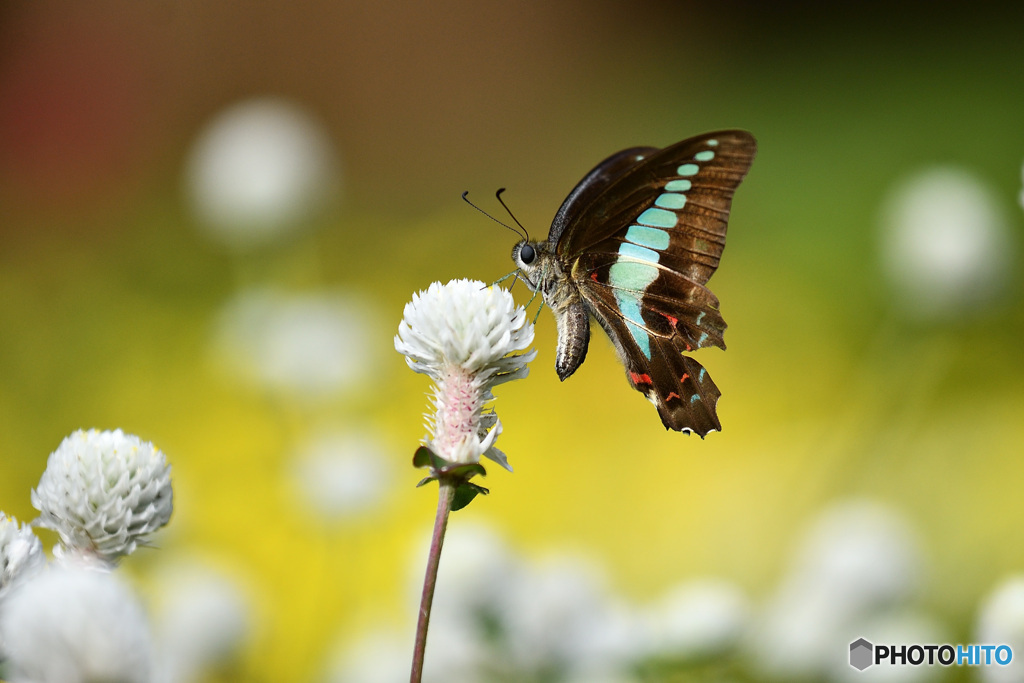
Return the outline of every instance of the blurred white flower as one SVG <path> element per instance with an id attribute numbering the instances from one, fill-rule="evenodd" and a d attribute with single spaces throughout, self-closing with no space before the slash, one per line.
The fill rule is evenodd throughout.
<path id="1" fill-rule="evenodd" d="M 816 677 L 829 670 L 834 659 L 845 656 L 843 649 L 855 638 L 848 638 L 850 628 L 877 614 L 905 604 L 913 598 L 921 583 L 923 562 L 915 535 L 903 519 L 886 507 L 866 501 L 851 501 L 827 509 L 815 523 L 801 543 L 792 566 L 777 592 L 755 624 L 750 644 L 754 662 L 760 670 L 774 678 Z"/>
<path id="2" fill-rule="evenodd" d="M 618 676 L 624 672 L 641 647 L 635 616 L 624 603 L 609 592 L 601 568 L 591 560 L 577 556 L 560 555 L 529 564 L 503 597 L 503 616 L 506 646 L 513 662 L 525 672 L 542 678 L 555 673 L 567 679 L 589 680 L 596 676 Z"/>
<path id="3" fill-rule="evenodd" d="M 14 583 L 32 576 L 45 565 L 46 560 L 40 540 L 25 523 L 20 525 L 17 520 L 0 511 L 0 601 Z"/>
<path id="4" fill-rule="evenodd" d="M 186 183 L 190 202 L 202 225 L 211 237 L 232 247 L 260 246 L 272 242 L 293 231 L 322 208 L 340 185 L 338 165 L 330 137 L 322 126 L 300 106 L 281 99 L 263 98 L 239 103 L 220 113 L 206 127 L 191 150 L 187 165 Z"/>
<path id="5" fill-rule="evenodd" d="M 406 683 L 410 677 L 412 635 L 403 638 L 395 631 L 377 628 L 365 631 L 354 639 L 342 637 L 335 652 L 328 661 L 324 678 L 327 683 Z M 429 654 L 433 654 L 435 648 L 431 647 Z"/>
<path id="6" fill-rule="evenodd" d="M 478 640 L 486 630 L 505 623 L 508 596 L 523 573 L 523 562 L 492 527 L 478 523 L 470 523 L 449 529 L 444 545 L 431 615 L 430 640 L 438 624 L 449 632 L 463 630 L 473 633 Z M 408 590 L 410 607 L 418 607 L 422 586 L 422 558 L 431 541 L 428 534 L 422 540 L 410 563 Z M 429 663 L 434 647 L 428 646 L 426 661 Z"/>
<path id="7" fill-rule="evenodd" d="M 1024 575 L 1016 575 L 999 584 L 984 601 L 978 618 L 975 643 L 1004 644 L 1011 646 L 1014 655 L 1013 660 L 1007 666 L 988 666 L 980 669 L 981 679 L 990 683 L 1013 683 L 1024 680 Z"/>
<path id="8" fill-rule="evenodd" d="M 246 597 L 236 581 L 198 560 L 165 565 L 157 576 L 155 592 L 160 604 L 155 620 L 154 631 L 158 645 L 156 672 L 156 680 L 160 683 L 186 683 L 200 678 L 204 670 L 236 654 L 250 630 L 250 612 Z"/>
<path id="9" fill-rule="evenodd" d="M 66 438 L 50 456 L 38 486 L 31 494 L 32 505 L 41 513 L 36 525 L 58 532 L 62 547 L 57 551 L 92 557 L 107 563 L 113 563 L 147 542 L 147 537 L 169 521 L 172 510 L 172 491 L 169 466 L 163 453 L 151 444 L 121 431 L 92 431 L 79 430 Z"/>
<path id="10" fill-rule="evenodd" d="M 285 393 L 296 398 L 325 399 L 352 389 L 372 373 L 375 357 L 372 346 L 376 321 L 368 304 L 351 294 L 332 292 L 295 294 L 271 289 L 252 289 L 241 293 L 222 312 L 215 331 L 214 353 L 217 361 L 237 376 L 257 385 Z"/>
<path id="11" fill-rule="evenodd" d="M 685 582 L 672 589 L 643 615 L 644 630 L 649 654 L 662 659 L 695 659 L 720 655 L 738 644 L 745 633 L 749 623 L 751 609 L 747 598 L 737 586 L 721 579 L 705 579 Z"/>
<path id="12" fill-rule="evenodd" d="M 494 668 L 493 653 L 486 639 L 486 634 L 475 624 L 469 621 L 447 619 L 433 620 L 432 618 L 428 638 L 428 646 L 423 666 L 423 683 L 489 683 L 495 680 L 495 676 L 489 674 Z M 405 680 L 409 679 L 409 672 L 405 673 Z"/>
<path id="13" fill-rule="evenodd" d="M 940 680 L 953 673 L 950 668 L 939 665 L 901 666 L 872 666 L 860 672 L 849 664 L 849 644 L 862 637 L 871 642 L 897 645 L 906 644 L 942 644 L 951 642 L 947 631 L 933 619 L 910 609 L 897 609 L 872 615 L 848 625 L 841 635 L 825 676 L 827 680 L 842 683 L 861 683 L 865 681 L 889 683 L 914 683 Z"/>
<path id="14" fill-rule="evenodd" d="M 405 355 L 409 368 L 433 378 L 435 384 L 432 401 L 435 411 L 428 418 L 429 437 L 424 441 L 429 448 L 450 463 L 476 463 L 483 455 L 511 470 L 503 453 L 493 446 L 503 427 L 493 411 L 485 411 L 485 405 L 493 398 L 492 387 L 528 375 L 527 363 L 535 357 L 536 350 L 523 353 L 533 341 L 534 330 L 523 307 L 517 307 L 510 293 L 506 290 L 470 280 L 453 280 L 446 284 L 432 283 L 427 290 L 416 293 L 407 305 L 395 339 L 395 350 Z"/>
<path id="15" fill-rule="evenodd" d="M 8 597 L 0 614 L 0 638 L 5 644 L 11 683 L 148 683 L 151 679 L 152 661 L 151 644 L 144 612 L 130 588 L 114 574 L 67 565 L 52 567 L 16 588 Z"/>
<path id="16" fill-rule="evenodd" d="M 940 167 L 923 171 L 897 186 L 884 207 L 882 245 L 883 266 L 894 287 L 896 296 L 909 313 L 922 317 L 964 314 L 992 299 L 1005 285 L 1014 261 L 1012 240 L 1007 221 L 998 199 L 989 187 L 973 175 L 961 169 Z"/>
<path id="17" fill-rule="evenodd" d="M 369 432 L 324 432 L 313 436 L 300 446 L 291 461 L 292 477 L 301 500 L 315 512 L 327 519 L 343 518 L 370 512 L 383 501 L 392 481 L 389 475 L 391 463 L 386 449 L 376 436 Z"/>
<path id="18" fill-rule="evenodd" d="M 1022 188 L 1019 197 L 1019 202 L 1022 208 L 1024 208 L 1024 188 Z M 1024 166 L 1022 166 L 1022 185 L 1024 185 Z"/>

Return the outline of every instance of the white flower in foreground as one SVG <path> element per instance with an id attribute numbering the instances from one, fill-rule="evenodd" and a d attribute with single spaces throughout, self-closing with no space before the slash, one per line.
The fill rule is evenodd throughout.
<path id="1" fill-rule="evenodd" d="M 45 558 L 41 542 L 26 524 L 19 525 L 17 520 L 0 511 L 0 599 L 2 599 L 16 581 L 29 577 L 45 565 Z"/>
<path id="2" fill-rule="evenodd" d="M 395 339 L 395 349 L 405 355 L 409 368 L 433 378 L 435 385 L 432 401 L 435 411 L 428 419 L 430 435 L 425 444 L 446 461 L 465 464 L 478 462 L 482 455 L 510 469 L 504 455 L 493 446 L 501 430 L 501 423 L 492 411 L 484 412 L 485 405 L 493 398 L 491 388 L 504 382 L 525 377 L 528 373 L 527 363 L 535 357 L 536 350 L 523 353 L 533 341 L 534 331 L 523 307 L 517 307 L 510 293 L 506 290 L 470 280 L 455 280 L 443 285 L 436 282 L 414 296 L 404 309 L 404 316 Z"/>
<path id="3" fill-rule="evenodd" d="M 205 129 L 192 149 L 187 170 L 187 186 L 193 209 L 211 237 L 232 247 L 254 247 L 270 243 L 292 232 L 325 205 L 338 186 L 338 166 L 329 134 L 305 109 L 291 102 L 270 98 L 260 98 L 236 104 L 218 115 Z"/>
<path id="4" fill-rule="evenodd" d="M 979 673 L 982 680 L 994 683 L 1007 683 L 1024 680 L 1024 633 L 1024 575 L 1017 575 L 1004 581 L 984 600 L 978 620 L 974 643 L 1007 644 L 1013 649 L 1014 656 L 1009 665 L 982 667 Z"/>
<path id="5" fill-rule="evenodd" d="M 986 303 L 1004 287 L 1013 265 L 1012 239 L 1007 220 L 993 191 L 973 175 L 957 168 L 933 168 L 910 178 L 896 188 L 884 209 L 882 244 L 883 264 L 897 296 L 910 313 L 920 316 L 954 315 L 969 312 L 977 305 Z"/>
<path id="6" fill-rule="evenodd" d="M 144 613 L 133 593 L 115 574 L 66 565 L 52 568 L 19 586 L 8 597 L 0 614 L 0 638 L 4 643 L 9 679 L 13 683 L 148 683 L 151 679 L 151 643 Z"/>
<path id="7" fill-rule="evenodd" d="M 163 454 L 150 443 L 120 431 L 93 431 L 80 430 L 67 437 L 51 455 L 38 486 L 31 494 L 32 505 L 41 513 L 36 525 L 58 532 L 64 552 L 94 557 L 111 564 L 146 542 L 146 537 L 166 524 L 172 513 L 172 492 L 169 467 Z"/>

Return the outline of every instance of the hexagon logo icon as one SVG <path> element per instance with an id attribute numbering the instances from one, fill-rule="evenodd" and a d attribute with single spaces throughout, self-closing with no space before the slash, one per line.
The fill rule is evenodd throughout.
<path id="1" fill-rule="evenodd" d="M 873 644 L 862 637 L 850 644 L 850 650 L 849 661 L 850 665 L 860 671 L 864 670 L 873 664 Z"/>

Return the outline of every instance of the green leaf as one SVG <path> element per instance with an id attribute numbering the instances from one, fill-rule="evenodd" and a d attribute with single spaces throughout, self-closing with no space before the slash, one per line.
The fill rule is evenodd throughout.
<path id="1" fill-rule="evenodd" d="M 415 452 L 413 458 L 413 463 L 414 467 L 420 468 L 432 466 L 435 455 L 430 449 L 425 446 L 420 446 Z"/>
<path id="2" fill-rule="evenodd" d="M 457 487 L 453 498 L 451 510 L 454 512 L 468 506 L 478 494 L 488 495 L 489 490 L 485 488 L 469 482 L 463 482 Z"/>
<path id="3" fill-rule="evenodd" d="M 443 469 L 442 472 L 445 476 L 467 479 L 475 475 L 486 476 L 486 471 L 482 465 L 478 463 L 472 463 L 463 465 L 451 465 Z"/>
<path id="4" fill-rule="evenodd" d="M 436 478 L 433 476 L 429 476 L 424 478 L 415 486 L 418 488 L 423 486 L 430 482 L 435 480 Z"/>

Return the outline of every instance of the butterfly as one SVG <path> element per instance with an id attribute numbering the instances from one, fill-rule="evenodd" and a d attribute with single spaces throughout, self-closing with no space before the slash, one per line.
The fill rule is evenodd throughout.
<path id="1" fill-rule="evenodd" d="M 756 153 L 756 140 L 743 130 L 726 130 L 696 136 L 662 149 L 646 147 L 628 148 L 605 159 L 586 175 L 567 196 L 555 216 L 546 241 L 530 241 L 527 234 L 511 251 L 520 278 L 533 292 L 539 292 L 555 316 L 558 335 L 555 368 L 561 381 L 572 375 L 584 361 L 590 341 L 590 317 L 596 320 L 612 340 L 631 386 L 655 404 L 665 428 L 703 436 L 722 427 L 715 408 L 721 393 L 703 366 L 685 353 L 712 346 L 725 349 L 723 334 L 727 326 L 719 310 L 719 299 L 705 286 L 717 268 L 722 255 L 733 194 L 748 171 Z"/>

